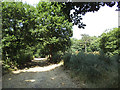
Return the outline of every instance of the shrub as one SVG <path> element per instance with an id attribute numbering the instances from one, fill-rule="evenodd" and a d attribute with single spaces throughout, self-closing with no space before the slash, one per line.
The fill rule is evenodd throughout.
<path id="1" fill-rule="evenodd" d="M 120 49 L 119 46 L 120 41 L 119 43 L 120 39 L 120 28 L 113 28 L 113 29 L 106 33 L 104 33 L 101 35 L 100 42 L 100 47 L 106 54 L 111 55 L 119 54 Z"/>
<path id="2" fill-rule="evenodd" d="M 61 61 L 62 60 L 62 56 L 64 56 L 60 53 L 54 53 L 52 59 L 52 60 L 53 63 L 57 63 Z"/>
<path id="3" fill-rule="evenodd" d="M 10 61 L 10 59 L 5 59 L 7 60 L 2 60 L 2 72 L 3 76 L 6 72 L 13 70 L 17 70 L 18 65 L 19 66 L 16 62 L 17 61 Z"/>
<path id="4" fill-rule="evenodd" d="M 39 57 L 39 54 L 34 54 L 34 57 L 37 58 Z"/>
<path id="5" fill-rule="evenodd" d="M 64 64 L 64 65 L 66 68 L 69 67 L 70 59 L 72 54 L 71 53 L 67 53 L 63 56 Z"/>
<path id="6" fill-rule="evenodd" d="M 33 58 L 32 54 L 28 53 L 20 53 L 18 56 L 17 60 L 16 60 L 19 65 L 22 65 L 26 63 L 31 61 Z"/>
<path id="7" fill-rule="evenodd" d="M 94 54 L 90 53 L 88 54 L 87 52 L 87 54 L 83 52 L 79 52 L 76 56 L 76 54 L 71 54 L 69 53 L 65 54 L 64 59 L 64 66 L 71 69 L 71 70 L 75 72 L 74 73 L 79 76 L 82 81 L 83 78 L 85 82 L 86 81 L 89 83 L 93 83 L 95 84 L 102 81 L 103 84 L 108 77 L 110 80 L 110 75 L 112 79 L 111 79 L 112 81 L 114 77 L 115 78 L 116 74 L 115 76 L 111 76 L 110 73 L 113 72 L 114 72 L 115 75 L 117 68 L 117 60 L 114 60 L 118 58 L 117 56 L 112 57 L 108 57 L 108 56 L 103 53 L 105 52 L 100 51 L 100 54 Z M 117 82 L 117 80 L 115 83 L 116 78 L 115 80 L 114 78 L 114 84 L 118 83 Z M 109 85 L 113 84 L 109 82 L 108 85 Z M 107 85 L 106 86 L 107 88 Z"/>

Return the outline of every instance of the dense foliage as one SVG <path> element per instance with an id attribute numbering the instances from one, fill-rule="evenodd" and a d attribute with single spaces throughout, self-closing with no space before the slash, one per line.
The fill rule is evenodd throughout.
<path id="1" fill-rule="evenodd" d="M 71 49 L 68 50 L 64 56 L 64 64 L 65 68 L 70 69 L 73 73 L 72 72 L 72 77 L 78 77 L 81 82 L 82 80 L 84 85 L 85 84 L 84 88 L 85 87 L 118 87 L 118 69 L 120 49 L 119 47 L 120 43 L 119 44 L 120 40 L 119 34 L 120 36 L 120 32 L 119 28 L 113 28 L 112 30 L 106 33 L 103 33 L 101 36 L 97 37 L 90 37 L 90 35 L 88 39 L 83 38 L 81 39 L 81 40 L 73 39 L 71 40 L 75 43 L 73 45 L 72 43 Z M 87 52 L 83 49 L 85 49 L 85 44 L 86 44 L 86 47 L 90 49 L 86 50 L 89 52 Z M 84 41 L 88 42 L 87 41 L 90 43 L 83 43 L 83 45 L 81 45 L 81 42 Z M 82 36 L 88 38 L 85 35 Z M 84 39 L 83 41 L 82 39 Z M 77 51 L 79 52 L 76 52 Z"/>
<path id="2" fill-rule="evenodd" d="M 12 62 L 13 66 L 16 62 L 17 63 L 21 64 L 30 60 L 31 60 L 32 57 L 31 57 L 32 52 L 30 52 L 30 47 L 34 42 L 33 43 L 34 39 L 34 37 L 30 34 L 33 32 L 29 31 L 33 28 L 34 28 L 35 23 L 34 18 L 34 7 L 26 4 L 22 4 L 21 2 L 3 2 L 2 5 L 2 60 L 5 60 L 5 63 Z M 11 67 L 11 64 L 10 65 Z"/>
<path id="3" fill-rule="evenodd" d="M 49 59 L 53 59 L 52 58 L 53 53 L 60 51 L 65 51 L 67 47 L 69 47 L 71 43 L 70 41 L 70 37 L 72 37 L 72 24 L 68 22 L 68 21 L 65 16 L 61 10 L 62 6 L 60 4 L 56 3 L 49 2 L 45 3 L 46 2 L 42 3 L 40 1 L 36 7 L 38 13 L 37 14 L 38 19 L 37 17 L 36 21 L 37 23 L 36 25 L 37 29 L 34 31 L 36 35 L 37 35 L 39 40 L 41 40 L 42 44 L 42 45 L 47 52 L 48 52 L 50 56 L 51 54 L 51 58 Z"/>
<path id="4" fill-rule="evenodd" d="M 99 55 L 95 54 L 87 54 L 83 52 L 79 52 L 78 54 L 66 53 L 64 57 L 64 64 L 65 68 L 70 69 L 73 73 L 72 72 L 72 77 L 79 77 L 77 78 L 81 81 L 79 82 L 84 82 L 80 84 L 84 84 L 86 85 L 82 87 L 94 87 L 92 88 L 99 87 L 97 88 L 104 87 L 102 88 L 107 87 L 107 88 L 114 87 L 118 87 L 118 67 L 117 63 L 118 64 L 116 60 L 117 57 L 108 58 L 103 52 Z"/>
<path id="5" fill-rule="evenodd" d="M 49 55 L 50 59 L 52 59 L 53 53 L 56 53 L 60 51 L 65 51 L 71 44 L 70 37 L 72 37 L 72 24 L 67 20 L 65 15 L 64 14 L 61 9 L 62 7 L 62 5 L 61 5 L 56 2 L 39 2 L 36 7 L 26 4 L 21 3 L 23 2 L 2 2 L 2 14 L 3 18 L 2 23 L 2 59 L 5 66 L 3 67 L 12 67 L 12 65 L 22 65 L 26 62 L 30 61 L 32 59 L 33 55 L 36 56 L 40 56 L 44 57 L 47 55 Z"/>
<path id="6" fill-rule="evenodd" d="M 72 45 L 71 46 L 71 51 L 74 52 L 81 51 L 88 52 L 92 52 L 99 51 L 100 50 L 99 45 L 100 39 L 99 41 L 100 37 L 92 36 L 86 35 L 88 34 L 83 34 L 81 39 L 77 40 L 79 39 L 71 38 Z M 69 50 L 70 52 L 70 49 Z"/>
<path id="7" fill-rule="evenodd" d="M 100 47 L 104 52 L 105 53 L 113 55 L 118 54 L 120 55 L 120 46 L 119 48 L 120 44 L 120 29 L 118 28 L 114 28 L 114 29 L 106 33 L 103 33 L 101 36 L 100 43 Z"/>
<path id="8" fill-rule="evenodd" d="M 32 60 L 33 56 L 38 57 L 45 57 L 49 55 L 50 60 L 54 62 L 58 62 L 62 59 L 64 59 L 64 65 L 67 69 L 68 68 L 74 72 L 75 74 L 79 75 L 80 79 L 84 81 L 84 83 L 90 82 L 92 83 L 101 82 L 99 87 L 103 86 L 104 87 L 116 87 L 118 82 L 116 77 L 118 76 L 117 69 L 117 65 L 119 60 L 120 50 L 120 30 L 117 28 L 115 28 L 109 32 L 105 33 L 104 33 L 99 37 L 94 36 L 94 37 L 88 36 L 90 35 L 83 34 L 81 39 L 79 40 L 69 37 L 72 37 L 72 25 L 78 25 L 80 29 L 81 28 L 84 28 L 85 24 L 83 24 L 80 20 L 82 19 L 80 15 L 93 11 L 98 11 L 100 7 L 105 5 L 106 4 L 111 7 L 115 4 L 114 2 L 108 3 L 103 3 L 99 2 L 95 3 L 72 3 L 67 2 L 63 3 L 51 2 L 40 2 L 34 7 L 30 5 L 26 4 L 24 4 L 21 2 L 2 2 L 2 48 L 1 46 L 2 50 L 0 48 L 0 52 L 2 52 L 3 68 L 5 69 L 19 67 Z M 70 10 L 71 10 L 74 9 L 75 11 L 71 16 L 70 14 Z M 105 85 L 103 84 L 108 83 Z"/>

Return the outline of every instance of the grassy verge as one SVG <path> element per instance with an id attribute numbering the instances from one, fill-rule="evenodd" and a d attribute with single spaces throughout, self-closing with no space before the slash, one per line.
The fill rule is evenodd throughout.
<path id="1" fill-rule="evenodd" d="M 87 53 L 87 54 L 83 52 L 79 52 L 78 54 L 73 54 L 69 53 L 65 54 L 64 59 L 64 67 L 71 70 L 71 74 L 70 72 L 71 77 L 76 78 L 78 78 L 75 80 L 79 80 L 81 87 L 86 88 L 86 87 L 89 88 L 114 88 L 118 87 L 118 67 L 117 58 L 116 56 L 110 57 L 107 56 L 103 53 L 97 54 Z"/>

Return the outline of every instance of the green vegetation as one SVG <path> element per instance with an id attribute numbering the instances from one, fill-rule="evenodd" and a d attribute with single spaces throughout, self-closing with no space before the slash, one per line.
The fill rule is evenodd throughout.
<path id="1" fill-rule="evenodd" d="M 83 14 L 83 15 L 87 12 L 94 11 L 98 11 L 100 7 L 100 6 L 104 6 L 106 4 L 113 7 L 114 3 L 81 3 L 78 6 L 78 3 L 71 3 L 65 2 L 67 3 L 49 2 L 39 2 L 36 6 L 36 7 L 26 4 L 21 3 L 23 2 L 2 2 L 2 46 L 0 46 L 0 52 L 2 52 L 3 70 L 4 71 L 11 69 L 15 70 L 22 67 L 27 63 L 32 61 L 31 60 L 35 57 L 48 57 L 51 63 L 52 62 L 57 63 L 61 60 L 63 59 L 64 61 L 64 67 L 71 70 L 71 73 L 73 77 L 78 77 L 79 80 L 84 82 L 85 86 L 81 86 L 84 87 L 118 87 L 118 83 L 117 79 L 118 75 L 117 69 L 118 71 L 118 65 L 120 53 L 120 32 L 119 28 L 114 28 L 110 31 L 106 33 L 104 33 L 100 36 L 98 37 L 94 36 L 92 37 L 86 34 L 82 34 L 82 39 L 78 40 L 73 38 L 71 38 L 73 34 L 72 30 L 72 26 L 77 24 L 79 28 L 83 28 L 86 26 L 79 20 L 83 19 L 79 15 L 79 14 Z M 72 15 L 71 16 L 69 11 L 73 9 L 77 12 Z M 85 8 L 89 7 L 89 9 L 86 9 L 82 11 L 80 10 L 83 5 Z M 74 5 L 75 6 L 79 8 L 79 10 L 75 9 Z M 0 35 L 1 37 L 1 32 Z"/>
<path id="2" fill-rule="evenodd" d="M 2 5 L 2 59 L 4 64 L 3 65 L 4 68 L 9 68 L 7 67 L 13 68 L 15 65 L 15 67 L 19 67 L 19 65 L 23 65 L 24 62 L 26 62 L 30 61 L 32 57 L 32 52 L 31 54 L 30 48 L 34 40 L 33 36 L 31 36 L 31 33 L 33 32 L 29 31 L 33 28 L 34 28 L 34 19 L 33 15 L 34 11 L 34 7 L 26 4 L 22 4 L 21 2 L 3 2 Z M 31 10 L 31 12 L 28 11 Z"/>
<path id="3" fill-rule="evenodd" d="M 74 38 L 71 38 L 72 43 L 71 47 L 71 51 L 74 52 L 79 51 L 83 51 L 87 53 L 88 52 L 92 52 L 101 50 L 100 49 L 99 44 L 100 40 L 99 39 L 101 38 L 94 36 L 92 36 L 92 37 L 86 34 L 83 34 L 82 37 L 82 39 L 78 40 Z"/>
<path id="4" fill-rule="evenodd" d="M 120 46 L 119 48 L 120 42 L 120 29 L 116 28 L 114 28 L 114 29 L 106 33 L 104 33 L 101 35 L 100 44 L 100 48 L 105 52 L 103 53 L 107 53 L 110 57 L 111 54 L 111 56 L 117 54 L 119 54 L 120 56 Z"/>
<path id="5" fill-rule="evenodd" d="M 50 60 L 52 60 L 53 53 L 57 53 L 59 51 L 65 51 L 68 46 L 69 48 L 70 44 L 70 37 L 72 37 L 72 24 L 67 21 L 69 20 L 66 20 L 66 18 L 62 11 L 61 12 L 62 5 L 57 3 L 41 3 L 40 1 L 36 7 L 37 9 L 37 13 L 38 11 L 37 15 L 38 19 L 37 17 L 36 22 L 37 22 L 36 27 L 38 29 L 34 30 L 34 31 L 38 38 L 37 39 L 41 41 L 43 49 L 46 50 L 45 52 L 47 56 L 47 52 L 50 56 Z"/>
<path id="6" fill-rule="evenodd" d="M 81 83 L 81 81 L 83 81 L 85 85 L 86 86 L 81 86 L 84 87 L 100 87 L 98 88 L 103 87 L 118 87 L 118 67 L 116 59 L 116 57 L 108 58 L 107 56 L 103 56 L 102 53 L 100 55 L 92 54 L 86 54 L 83 52 L 79 52 L 78 54 L 74 54 L 68 53 L 64 56 L 64 65 L 66 68 L 71 70 L 73 75 L 71 76 L 74 77 L 78 77 Z M 91 84 L 93 85 L 90 85 Z"/>
<path id="7" fill-rule="evenodd" d="M 74 43 L 70 50 L 67 52 L 66 53 L 64 57 L 64 64 L 65 68 L 70 69 L 72 72 L 72 77 L 77 77 L 79 80 L 84 82 L 85 86 L 82 87 L 99 87 L 97 88 L 104 87 L 109 87 L 113 88 L 118 87 L 118 61 L 120 57 L 119 56 L 119 51 L 120 49 L 118 45 L 120 37 L 119 38 L 120 33 L 118 28 L 114 28 L 114 29 L 107 33 L 103 33 L 98 39 L 94 39 L 90 45 L 87 46 L 91 49 L 89 52 L 84 52 L 86 51 L 81 49 L 83 51 L 75 52 L 74 51 L 74 50 L 78 50 L 73 46 L 75 45 Z M 101 48 L 93 49 L 94 45 Z M 95 42 L 98 40 L 100 40 L 99 41 L 97 46 Z M 76 40 L 76 44 L 78 42 L 80 43 L 80 40 Z M 92 49 L 91 46 L 92 46 L 93 46 Z M 83 44 L 85 44 L 84 42 Z M 78 45 L 80 46 L 80 44 Z"/>
<path id="8" fill-rule="evenodd" d="M 52 57 L 55 58 L 58 52 L 64 52 L 69 46 L 70 48 L 71 42 L 70 37 L 72 37 L 72 23 L 67 20 L 66 16 L 62 11 L 62 9 L 63 5 L 56 2 L 52 3 L 53 2 L 39 2 L 36 6 L 36 7 L 26 4 L 24 4 L 21 2 L 2 2 L 2 13 L 3 17 L 2 24 L 2 53 L 3 67 L 6 69 L 12 68 L 13 69 L 17 67 L 17 68 L 21 68 L 25 63 L 30 62 L 33 58 L 34 57 L 45 57 L 49 55 L 50 62 L 52 59 Z M 52 55 L 55 53 L 56 53 L 56 55 Z"/>

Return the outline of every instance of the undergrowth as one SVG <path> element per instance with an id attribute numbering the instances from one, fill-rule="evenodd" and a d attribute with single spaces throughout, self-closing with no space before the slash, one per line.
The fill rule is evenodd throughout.
<path id="1" fill-rule="evenodd" d="M 104 88 L 108 87 L 106 88 L 112 87 L 110 88 L 115 87 L 113 88 L 118 87 L 118 73 L 117 56 L 114 56 L 110 57 L 106 55 L 102 52 L 99 53 L 101 54 L 93 54 L 91 53 L 87 54 L 83 52 L 79 52 L 78 54 L 66 53 L 64 56 L 64 64 L 65 68 L 69 69 L 71 70 L 73 74 L 72 73 L 72 77 L 78 77 L 80 81 L 83 81 L 86 86 L 82 86 L 85 87 L 92 88 L 96 87 L 100 88 L 100 87 Z"/>
<path id="2" fill-rule="evenodd" d="M 23 68 L 25 64 L 29 62 L 33 59 L 32 54 L 28 52 L 29 53 L 24 53 L 22 52 L 17 55 L 13 57 L 15 58 L 10 59 L 12 58 L 7 58 L 4 60 L 2 60 L 2 71 L 3 75 L 14 70 L 17 70 Z"/>

